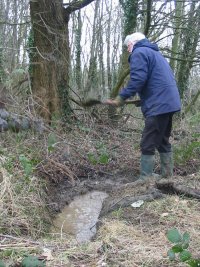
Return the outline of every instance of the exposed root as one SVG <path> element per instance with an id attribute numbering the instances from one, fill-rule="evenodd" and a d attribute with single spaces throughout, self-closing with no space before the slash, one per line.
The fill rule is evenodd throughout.
<path id="1" fill-rule="evenodd" d="M 192 197 L 198 199 L 200 199 L 200 190 L 198 189 L 199 190 L 189 187 L 188 187 L 182 184 L 178 184 L 173 181 L 165 179 L 162 179 L 156 183 L 156 187 L 164 193 L 172 194 L 176 194 L 183 195 L 188 197 Z"/>

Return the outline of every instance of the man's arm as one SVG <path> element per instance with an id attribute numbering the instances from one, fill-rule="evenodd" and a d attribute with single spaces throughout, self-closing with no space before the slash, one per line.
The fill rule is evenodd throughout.
<path id="1" fill-rule="evenodd" d="M 118 96 L 114 99 L 110 99 L 106 100 L 106 103 L 115 106 L 122 106 L 127 98 L 133 97 L 136 93 L 140 93 L 142 90 L 148 78 L 148 62 L 147 57 L 142 51 L 138 49 L 139 50 L 135 52 L 131 55 L 130 62 L 130 79 L 126 87 L 122 89 Z"/>

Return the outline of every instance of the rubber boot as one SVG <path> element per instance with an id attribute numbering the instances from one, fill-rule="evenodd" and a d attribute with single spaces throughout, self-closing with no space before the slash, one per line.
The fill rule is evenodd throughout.
<path id="1" fill-rule="evenodd" d="M 153 172 L 155 164 L 155 155 L 143 155 L 142 153 L 141 157 L 140 170 L 140 175 L 139 179 L 144 180 L 148 179 L 148 178 L 153 176 Z"/>
<path id="2" fill-rule="evenodd" d="M 162 179 L 163 178 L 168 178 L 173 176 L 173 154 L 172 152 L 168 152 L 166 153 L 160 153 L 161 170 Z"/>

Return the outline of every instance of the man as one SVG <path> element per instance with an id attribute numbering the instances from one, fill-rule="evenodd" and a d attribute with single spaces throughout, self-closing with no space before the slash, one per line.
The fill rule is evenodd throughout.
<path id="1" fill-rule="evenodd" d="M 171 145 L 169 141 L 169 138 L 171 134 L 173 114 L 181 109 L 180 97 L 174 76 L 171 68 L 166 60 L 159 51 L 157 44 L 149 42 L 142 33 L 136 32 L 126 37 L 124 43 L 127 47 L 130 54 L 129 58 L 130 70 L 130 79 L 127 85 L 114 100 L 109 99 L 105 102 L 111 105 L 118 106 L 123 105 L 125 100 L 138 94 L 141 100 L 141 109 L 145 119 L 145 124 L 140 145 L 141 149 L 141 155 L 140 178 L 144 180 L 153 175 L 153 173 L 155 162 L 155 149 L 157 149 L 160 155 L 161 165 L 161 173 L 162 177 L 169 177 L 173 175 L 173 159 Z"/>

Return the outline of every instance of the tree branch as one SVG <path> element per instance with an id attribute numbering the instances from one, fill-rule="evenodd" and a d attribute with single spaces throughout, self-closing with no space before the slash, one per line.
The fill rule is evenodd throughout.
<path id="1" fill-rule="evenodd" d="M 31 21 L 27 21 L 19 23 L 13 23 L 6 21 L 0 21 L 0 25 L 4 25 L 3 24 L 11 26 L 22 25 L 26 24 L 30 24 Z"/>
<path id="2" fill-rule="evenodd" d="M 73 12 L 82 8 L 93 2 L 95 0 L 85 0 L 79 1 L 75 0 L 71 2 L 72 3 L 66 4 L 63 5 L 66 6 L 67 4 L 66 10 L 67 13 L 70 14 Z"/>

